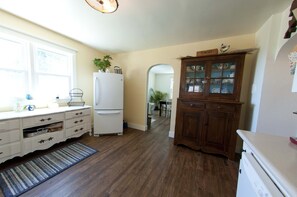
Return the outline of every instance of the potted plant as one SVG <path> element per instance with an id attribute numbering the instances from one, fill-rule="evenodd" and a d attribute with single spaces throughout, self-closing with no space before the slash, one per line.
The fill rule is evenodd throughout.
<path id="1" fill-rule="evenodd" d="M 99 71 L 106 72 L 106 69 L 110 67 L 111 65 L 110 59 L 111 61 L 112 59 L 113 58 L 109 55 L 106 55 L 102 58 L 104 59 L 99 58 L 95 58 L 93 61 L 93 62 L 95 65 L 99 70 Z"/>
<path id="2" fill-rule="evenodd" d="M 158 110 L 159 108 L 159 103 L 161 100 L 165 100 L 168 94 L 167 93 L 156 90 L 157 91 L 152 90 L 152 95 L 150 97 L 150 102 L 153 102 L 155 105 L 155 110 Z"/>

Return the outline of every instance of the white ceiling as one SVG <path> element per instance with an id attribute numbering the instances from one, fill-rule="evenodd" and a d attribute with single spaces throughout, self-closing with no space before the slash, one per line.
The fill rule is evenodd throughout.
<path id="1" fill-rule="evenodd" d="M 119 8 L 115 13 L 109 14 L 103 14 L 93 9 L 83 0 L 0 0 L 0 9 L 1 9 L 54 31 L 95 48 L 106 53 L 114 53 L 125 52 L 148 49 L 207 40 L 252 33 L 256 32 L 272 14 L 281 12 L 291 4 L 292 0 L 118 0 L 119 4 Z"/>

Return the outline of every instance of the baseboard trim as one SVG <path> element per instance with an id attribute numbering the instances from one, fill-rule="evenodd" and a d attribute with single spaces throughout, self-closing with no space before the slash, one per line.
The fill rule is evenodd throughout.
<path id="1" fill-rule="evenodd" d="M 169 136 L 170 138 L 174 138 L 174 133 L 176 132 L 172 131 L 169 131 Z"/>
<path id="2" fill-rule="evenodd" d="M 146 131 L 147 127 L 146 129 L 147 126 L 143 125 L 141 125 L 133 123 L 128 123 L 128 127 L 131 128 L 143 131 Z"/>

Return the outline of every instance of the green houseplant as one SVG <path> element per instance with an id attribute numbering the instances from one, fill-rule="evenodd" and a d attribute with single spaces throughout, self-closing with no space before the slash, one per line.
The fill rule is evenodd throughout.
<path id="1" fill-rule="evenodd" d="M 161 100 L 165 100 L 168 94 L 164 92 L 158 91 L 159 90 L 154 91 L 153 88 L 151 92 L 152 92 L 152 93 L 150 97 L 150 102 L 154 103 L 155 105 L 155 110 L 158 110 L 159 103 Z"/>
<path id="2" fill-rule="evenodd" d="M 93 61 L 93 62 L 98 69 L 104 72 L 107 71 L 105 70 L 111 66 L 111 64 L 110 60 L 112 60 L 112 58 L 110 55 L 106 55 L 102 58 L 104 59 L 99 58 L 95 58 Z"/>

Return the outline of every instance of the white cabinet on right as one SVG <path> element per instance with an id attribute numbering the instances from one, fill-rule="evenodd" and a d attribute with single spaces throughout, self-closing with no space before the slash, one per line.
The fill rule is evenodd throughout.
<path id="1" fill-rule="evenodd" d="M 66 127 L 65 137 L 67 138 L 74 137 L 78 137 L 87 132 L 89 132 L 91 135 L 91 109 L 89 108 L 86 109 L 70 111 L 66 112 L 65 129 Z"/>
<path id="2" fill-rule="evenodd" d="M 282 196 L 286 196 L 290 197 L 297 196 L 297 172 L 296 168 L 297 160 L 297 146 L 289 141 L 289 137 L 284 137 L 267 134 L 259 132 L 253 132 L 241 130 L 237 130 L 237 132 L 244 142 L 242 157 L 240 163 L 239 176 L 237 190 L 237 197 L 248 196 L 271 196 L 275 197 Z M 255 195 L 252 195 L 254 191 Z"/>

